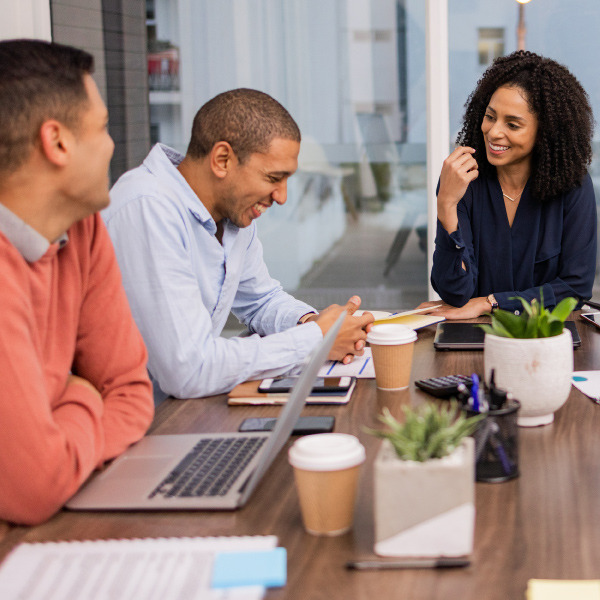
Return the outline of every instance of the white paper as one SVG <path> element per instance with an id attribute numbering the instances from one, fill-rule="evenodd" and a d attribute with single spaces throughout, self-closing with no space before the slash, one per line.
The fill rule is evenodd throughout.
<path id="1" fill-rule="evenodd" d="M 582 393 L 595 400 L 600 399 L 600 371 L 578 371 L 572 373 L 572 382 L 574 386 L 582 392 Z"/>
<path id="2" fill-rule="evenodd" d="M 422 314 L 431 312 L 436 307 L 426 307 L 417 309 L 393 313 L 388 313 L 381 311 L 370 311 L 373 315 L 375 319 L 375 324 L 388 324 L 395 323 L 402 324 L 416 331 L 422 328 L 444 321 L 445 317 L 426 314 Z M 357 310 L 354 314 L 358 316 L 366 311 Z"/>
<path id="3" fill-rule="evenodd" d="M 372 314 L 375 320 L 385 319 L 391 317 L 392 313 L 386 311 L 366 310 L 358 309 L 352 314 L 357 317 L 362 316 L 366 311 Z"/>
<path id="4" fill-rule="evenodd" d="M 217 552 L 263 550 L 275 548 L 277 544 L 276 536 L 254 536 L 249 537 L 193 538 L 170 538 L 22 544 L 10 553 L 0 568 L 0 599 L 7 600 L 37 599 L 52 600 L 202 600 L 258 600 L 264 596 L 264 588 L 260 586 L 214 590 L 210 589 L 213 562 Z"/>
<path id="5" fill-rule="evenodd" d="M 351 376 L 359 378 L 375 378 L 372 356 L 370 348 L 365 348 L 364 352 L 362 356 L 355 356 L 352 362 L 346 365 L 338 361 L 327 361 L 320 370 L 318 376 L 323 377 L 334 377 Z"/>

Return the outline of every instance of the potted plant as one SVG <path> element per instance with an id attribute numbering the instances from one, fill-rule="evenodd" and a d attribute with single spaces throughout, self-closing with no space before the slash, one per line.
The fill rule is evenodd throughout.
<path id="1" fill-rule="evenodd" d="M 404 406 L 405 420 L 401 425 L 386 408 L 379 418 L 388 430 L 368 430 L 372 434 L 383 438 L 374 466 L 374 479 L 375 553 L 382 556 L 464 556 L 472 552 L 475 510 L 474 503 L 474 446 L 472 438 L 466 437 L 474 431 L 482 415 L 468 418 L 457 407 L 457 403 L 448 403 L 444 406 L 429 403 L 416 410 Z"/>
<path id="2" fill-rule="evenodd" d="M 564 404 L 570 392 L 573 367 L 573 348 L 571 332 L 563 326 L 565 321 L 577 304 L 576 298 L 565 298 L 551 311 L 535 299 L 530 303 L 519 297 L 524 309 L 520 316 L 497 308 L 491 315 L 491 325 L 480 325 L 486 332 L 484 347 L 484 368 L 487 382 L 493 369 L 495 373 L 495 382 L 497 386 L 510 392 L 522 404 L 517 423 L 522 426 L 537 426 L 552 423 L 554 419 L 554 412 Z"/>

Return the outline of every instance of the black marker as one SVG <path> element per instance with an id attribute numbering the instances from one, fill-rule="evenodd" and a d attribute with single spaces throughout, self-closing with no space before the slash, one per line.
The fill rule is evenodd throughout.
<path id="1" fill-rule="evenodd" d="M 507 397 L 507 392 L 496 387 L 495 382 L 495 370 L 492 368 L 491 372 L 489 389 L 490 401 L 490 406 L 491 410 L 497 410 L 501 409 L 504 405 L 506 401 Z"/>

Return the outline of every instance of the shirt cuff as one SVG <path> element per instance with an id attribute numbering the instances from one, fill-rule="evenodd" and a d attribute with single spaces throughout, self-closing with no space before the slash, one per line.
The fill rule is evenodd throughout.
<path id="1" fill-rule="evenodd" d="M 307 322 L 307 321 L 311 315 L 317 315 L 318 313 L 314 311 L 311 311 L 301 316 L 298 320 L 297 324 L 300 325 L 301 325 Z"/>
<path id="2" fill-rule="evenodd" d="M 455 252 L 462 252 L 465 248 L 465 244 L 460 231 L 460 223 L 458 226 L 457 230 L 449 234 L 438 219 L 435 243 L 438 248 L 446 251 Z"/>
<path id="3" fill-rule="evenodd" d="M 521 314 L 523 307 L 521 302 L 518 298 L 514 298 L 516 292 L 503 292 L 495 293 L 494 291 L 494 296 L 498 303 L 498 307 L 503 310 L 515 313 L 516 314 Z"/>
<path id="4" fill-rule="evenodd" d="M 272 371 L 275 374 L 263 373 L 262 378 L 283 375 L 297 375 L 301 374 L 310 355 L 323 339 L 323 334 L 321 329 L 318 324 L 313 321 L 309 322 L 287 331 L 292 337 L 293 341 L 292 343 L 296 353 L 296 357 L 294 361 L 296 364 L 288 368 L 283 369 L 279 368 Z"/>

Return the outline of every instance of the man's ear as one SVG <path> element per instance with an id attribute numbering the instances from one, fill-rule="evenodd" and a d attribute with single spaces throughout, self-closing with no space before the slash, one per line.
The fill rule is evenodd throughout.
<path id="1" fill-rule="evenodd" d="M 49 161 L 57 166 L 66 166 L 69 161 L 73 135 L 70 130 L 58 121 L 53 118 L 43 122 L 40 128 L 39 134 L 41 150 L 44 155 Z"/>
<path id="2" fill-rule="evenodd" d="M 230 144 L 224 141 L 220 141 L 215 144 L 212 149 L 210 155 L 210 165 L 213 172 L 217 177 L 221 179 L 225 178 L 235 164 L 237 164 L 238 160 Z"/>

